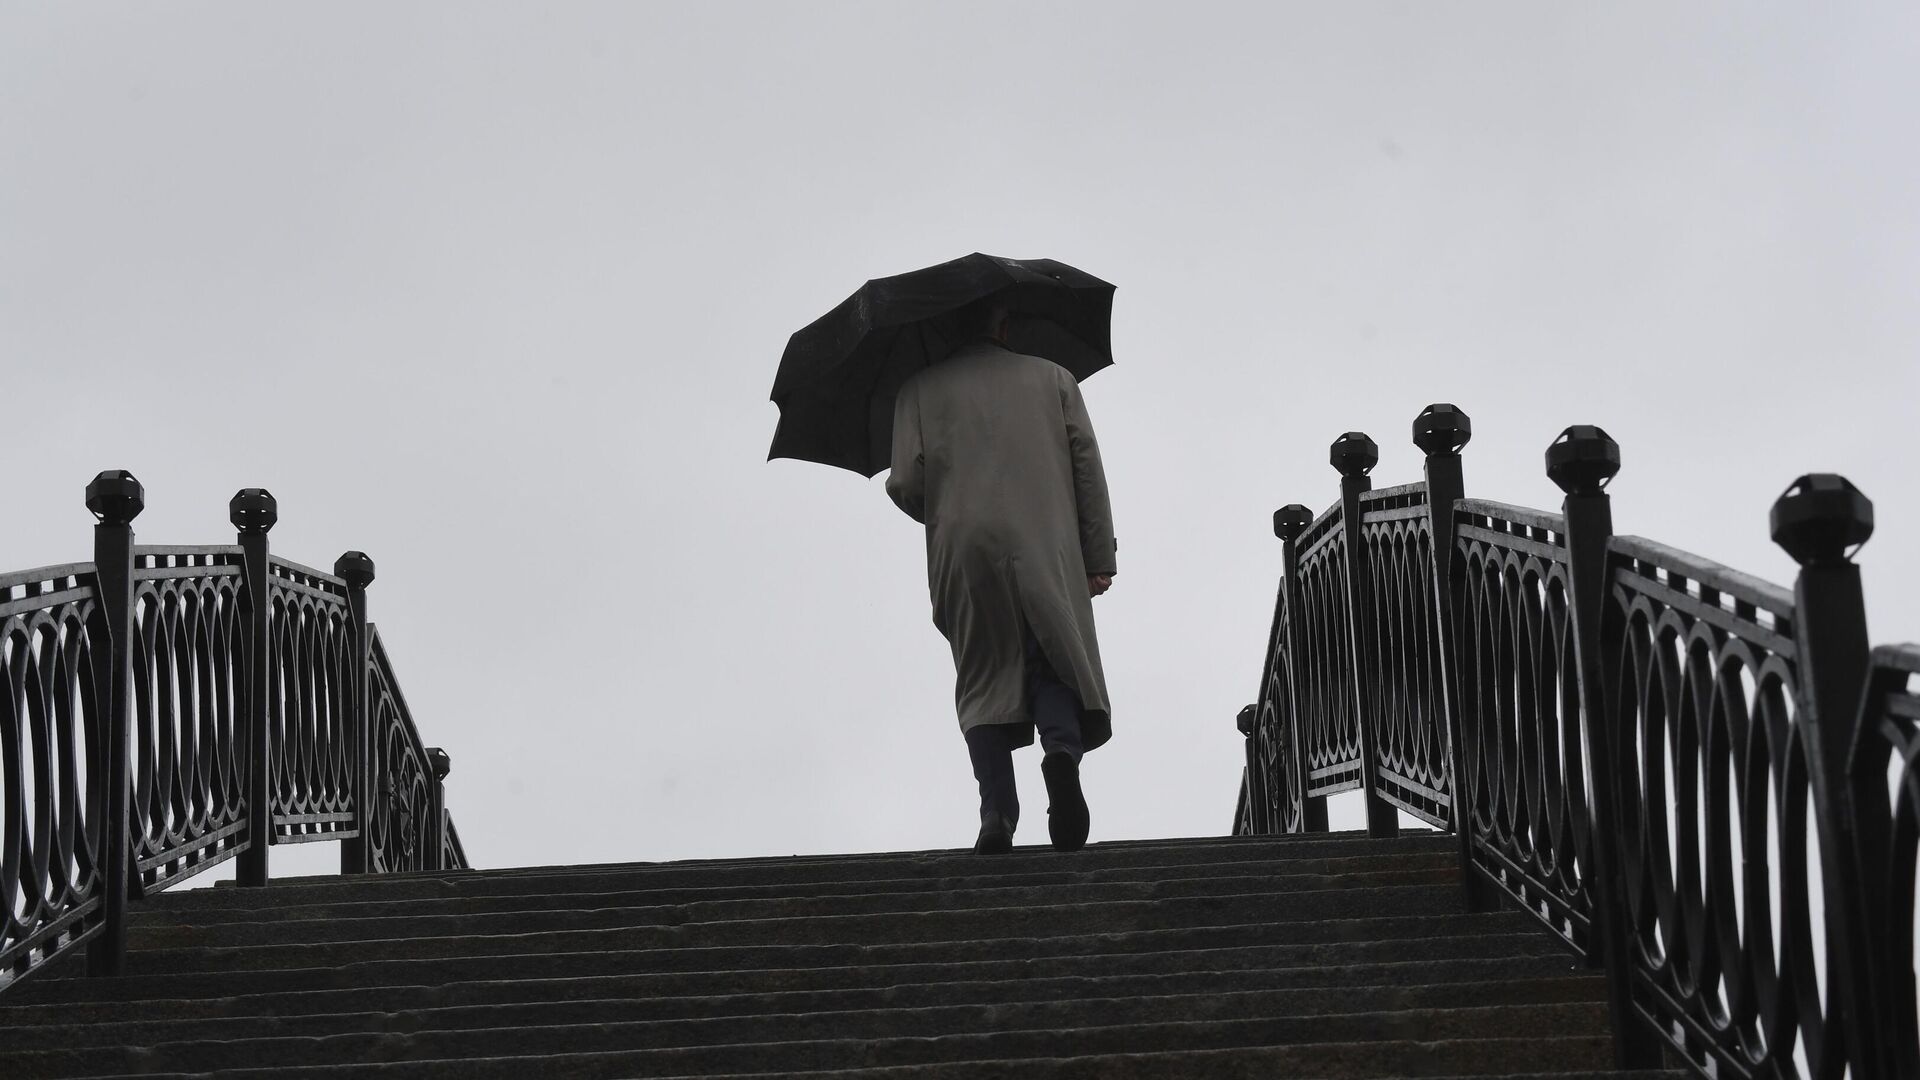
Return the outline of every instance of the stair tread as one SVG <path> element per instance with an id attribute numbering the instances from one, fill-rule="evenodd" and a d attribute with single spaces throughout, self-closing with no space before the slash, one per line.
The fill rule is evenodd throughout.
<path id="1" fill-rule="evenodd" d="M 1255 891 L 1302 892 L 1394 883 L 1458 883 L 1457 862 L 1441 856 L 1419 860 L 1369 860 L 1372 866 L 1276 874 L 1263 862 L 1116 869 L 1112 871 L 984 876 L 918 877 L 732 886 L 705 886 L 552 892 L 468 893 L 338 902 L 283 899 L 266 890 L 198 890 L 199 895 L 221 894 L 227 904 L 147 905 L 133 914 L 130 925 L 171 924 L 198 918 L 219 918 L 225 921 L 291 921 L 303 918 L 352 918 L 441 913 L 501 913 L 552 910 L 562 901 L 574 908 L 637 907 L 721 903 L 743 906 L 759 902 L 848 900 L 892 896 L 946 897 L 950 907 L 959 896 L 1035 894 L 1059 891 L 1098 895 L 1122 895 L 1130 891 L 1149 891 L 1163 895 L 1200 895 L 1210 888 L 1226 893 Z"/>
<path id="2" fill-rule="evenodd" d="M 1555 1080 L 1611 1078 L 1602 1060 L 1610 1050 L 1604 1037 L 1586 1036 L 1557 1038 L 1515 1037 L 1444 1040 L 1388 1040 L 1090 1054 L 1034 1039 L 1033 1051 L 1016 1056 L 961 1056 L 940 1062 L 869 1064 L 848 1069 L 792 1057 L 786 1044 L 759 1044 L 734 1048 L 733 1058 L 774 1058 L 777 1072 L 751 1066 L 721 1073 L 664 1071 L 690 1064 L 684 1051 L 555 1054 L 541 1060 L 546 1074 L 585 1080 L 646 1077 L 685 1080 L 695 1076 L 772 1077 L 826 1072 L 864 1078 L 892 1076 L 1011 1080 L 1032 1076 L 1095 1080 L 1158 1080 L 1193 1076 L 1196 1065 L 1199 1075 L 1226 1080 L 1300 1076 L 1332 1080 L 1355 1080 L 1394 1077 L 1458 1080 L 1463 1077 L 1553 1076 Z M 459 1076 L 475 1080 L 521 1080 L 527 1075 L 525 1057 L 424 1060 L 371 1064 L 241 1069 L 219 1073 L 224 1080 L 266 1080 L 354 1076 L 401 1080 Z M 991 1054 L 993 1036 L 951 1036 L 949 1049 L 964 1055 L 968 1049 Z M 188 1080 L 211 1075 L 205 1072 L 140 1073 L 162 1080 Z M 857 1053 L 861 1043 L 844 1048 Z"/>
<path id="3" fill-rule="evenodd" d="M 1066 855 L 1043 847 L 1019 847 L 1011 853 L 985 858 L 957 849 L 851 856 L 775 858 L 420 872 L 352 878 L 334 876 L 284 879 L 254 890 L 223 882 L 212 889 L 162 894 L 153 901 L 162 906 L 194 903 L 196 894 L 218 896 L 249 893 L 281 896 L 335 894 L 431 894 L 454 891 L 527 888 L 565 893 L 585 881 L 628 880 L 657 883 L 692 880 L 739 884 L 756 879 L 777 882 L 852 880 L 873 875 L 894 877 L 988 875 L 1043 872 L 1086 872 L 1135 866 L 1254 862 L 1282 866 L 1291 858 L 1314 860 L 1358 855 L 1429 854 L 1451 850 L 1447 841 L 1418 838 L 1376 841 L 1337 833 L 1332 840 L 1215 839 L 1160 843 L 1138 847 L 1100 843 Z"/>
<path id="4" fill-rule="evenodd" d="M 226 971 L 349 966 L 365 962 L 415 960 L 437 963 L 547 956 L 562 958 L 641 952 L 694 956 L 705 950 L 757 948 L 789 953 L 806 950 L 823 957 L 837 950 L 864 963 L 881 963 L 916 955 L 982 959 L 1009 951 L 1035 956 L 1077 955 L 1236 944 L 1327 944 L 1376 945 L 1396 939 L 1433 936 L 1442 929 L 1468 936 L 1538 933 L 1534 926 L 1493 915 L 1395 915 L 1278 923 L 1245 921 L 1259 912 L 1235 912 L 1237 918 L 1173 927 L 1150 926 L 1152 911 L 1144 911 L 1127 926 L 1063 928 L 1054 922 L 1037 928 L 995 925 L 992 919 L 978 919 L 958 927 L 944 920 L 895 921 L 883 940 L 864 939 L 853 931 L 877 927 L 792 919 L 748 928 L 733 924 L 554 931 L 532 934 L 462 935 L 311 944 L 228 946 L 136 951 L 129 956 L 129 972 L 142 975 L 163 968 L 179 971 Z"/>
<path id="5" fill-rule="evenodd" d="M 517 912 L 444 913 L 436 911 L 355 918 L 179 921 L 171 925 L 138 924 L 129 930 L 135 945 L 152 948 L 216 948 L 226 945 L 316 945 L 325 943 L 603 931 L 675 931 L 684 935 L 760 935 L 789 941 L 802 928 L 819 937 L 864 936 L 876 932 L 905 932 L 919 936 L 928 922 L 1028 925 L 1070 933 L 1084 932 L 1096 923 L 1153 917 L 1160 921 L 1207 920 L 1224 914 L 1268 910 L 1275 922 L 1324 920 L 1358 911 L 1405 913 L 1445 908 L 1459 888 L 1452 877 L 1422 874 L 1409 881 L 1299 890 L 1263 888 L 1221 893 L 1210 888 L 1191 893 L 1130 887 L 1116 894 L 1094 894 L 1069 887 L 1004 892 L 995 890 L 820 899 L 576 907 Z"/>
<path id="6" fill-rule="evenodd" d="M 846 1080 L 1024 1080 L 1031 1077 L 1053 1080 L 1190 1080 L 1198 1075 L 1213 1080 L 1274 1080 L 1274 1057 L 1295 1048 L 1241 1048 L 1226 1050 L 1174 1051 L 1141 1054 L 962 1062 L 833 1071 L 832 1076 Z M 1450 1074 L 1443 1076 L 1420 1074 L 1421 1080 L 1693 1080 L 1687 1071 L 1578 1071 Z M 701 1074 L 700 1080 L 770 1080 L 792 1074 L 783 1072 Z M 1342 1080 L 1367 1074 L 1345 1073 L 1308 1076 L 1288 1073 L 1288 1080 Z M 1405 1077 L 1417 1074 L 1395 1071 L 1392 1076 Z M 694 1080 L 689 1075 L 661 1080 Z"/>
<path id="7" fill-rule="evenodd" d="M 1452 842 L 1450 834 L 1429 830 L 1408 830 L 1393 838 L 1372 838 L 1363 830 L 1346 830 L 1312 834 L 1291 834 L 1254 837 L 1232 836 L 1173 837 L 1145 839 L 1097 841 L 1065 857 L 1076 858 L 1103 853 L 1125 854 L 1173 849 L 1193 851 L 1271 851 L 1284 854 L 1304 850 L 1320 852 L 1343 846 L 1359 846 L 1378 851 L 1426 847 L 1445 850 Z M 884 852 L 811 853 L 780 856 L 763 855 L 654 861 L 638 860 L 583 864 L 554 864 L 443 871 L 411 871 L 381 876 L 386 880 L 458 875 L 487 875 L 568 874 L 641 869 L 712 868 L 773 865 L 839 864 L 928 859 L 979 859 L 966 848 L 935 848 Z M 1063 857 L 1046 844 L 1022 844 L 990 860 L 1004 865 L 1021 856 L 1048 858 Z M 338 882 L 337 875 L 325 874 L 276 879 L 285 883 Z"/>
<path id="8" fill-rule="evenodd" d="M 1064 1047 L 1079 1053 L 1124 1053 L 1158 1050 L 1394 1040 L 1446 1041 L 1496 1037 L 1522 1030 L 1535 1039 L 1576 1038 L 1591 1030 L 1605 1004 L 1584 1002 L 1390 1011 L 1305 1017 L 1247 1016 L 1064 1026 L 1062 1011 L 961 1007 L 798 1014 L 784 1016 L 501 1027 L 477 1030 L 347 1034 L 158 1043 L 139 1048 L 105 1047 L 0 1052 L 0 1063 L 12 1075 L 37 1073 L 47 1068 L 122 1069 L 235 1068 L 297 1062 L 367 1065 L 422 1060 L 526 1059 L 585 1053 L 634 1055 L 635 1061 L 698 1061 L 712 1069 L 771 1053 L 783 1061 L 842 1067 L 866 1064 L 910 1064 L 959 1059 L 996 1048 L 1041 1056 Z"/>
<path id="9" fill-rule="evenodd" d="M 827 998 L 865 995 L 892 1002 L 950 994 L 957 999 L 1017 1001 L 1059 997 L 1260 989 L 1325 995 L 1332 988 L 1344 995 L 1382 987 L 1399 988 L 1599 978 L 1560 955 L 1520 955 L 1494 958 L 1112 975 L 1022 975 L 984 979 L 978 970 L 859 968 L 528 979 L 404 985 L 360 989 L 289 991 L 208 998 L 153 998 L 131 1001 L 84 1001 L 0 1007 L 0 1025 L 17 1031 L 36 1023 L 67 1028 L 116 1022 L 325 1016 L 340 1013 L 398 1013 L 406 1010 L 600 1000 L 680 1001 Z"/>
<path id="10" fill-rule="evenodd" d="M 1440 1009 L 1508 1004 L 1592 1002 L 1602 999 L 1605 983 L 1595 976 L 1562 974 L 1500 980 L 1416 985 L 1398 983 L 1347 985 L 1335 996 L 1320 988 L 1273 988 L 1249 986 L 1214 977 L 1185 986 L 1156 986 L 1122 980 L 1045 981 L 1039 985 L 976 983 L 892 986 L 871 989 L 675 996 L 670 998 L 580 997 L 550 1001 L 444 1005 L 427 1001 L 413 1006 L 360 1012 L 165 1018 L 85 1024 L 55 1023 L 9 1032 L 6 1051 L 341 1033 L 447 1031 L 497 1027 L 803 1015 L 960 1007 L 1021 1009 L 1054 1012 L 1143 1009 L 1188 1017 L 1237 1009 L 1264 1009 L 1277 1016 L 1319 1016 L 1378 1012 L 1390 1008 Z"/>

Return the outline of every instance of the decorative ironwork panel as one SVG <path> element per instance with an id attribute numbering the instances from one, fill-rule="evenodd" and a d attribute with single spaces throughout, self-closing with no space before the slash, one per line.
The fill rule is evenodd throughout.
<path id="1" fill-rule="evenodd" d="M 1250 773 L 1246 788 L 1247 810 L 1245 817 L 1251 833 L 1263 835 L 1304 831 L 1304 800 L 1290 767 L 1295 749 L 1291 746 L 1293 717 L 1292 682 L 1293 658 L 1287 644 L 1287 599 L 1284 579 L 1277 599 L 1259 700 L 1256 704 L 1249 765 Z"/>
<path id="2" fill-rule="evenodd" d="M 1233 836 L 1246 836 L 1257 835 L 1251 815 L 1251 806 L 1248 789 L 1251 777 L 1250 770 L 1243 766 L 1243 775 L 1235 811 Z"/>
<path id="3" fill-rule="evenodd" d="M 1363 492 L 1361 536 L 1369 569 L 1370 588 L 1364 600 L 1373 609 L 1362 625 L 1372 627 L 1374 664 L 1366 713 L 1375 729 L 1381 797 L 1441 830 L 1451 828 L 1452 785 L 1447 768 L 1445 693 L 1441 680 L 1441 640 L 1433 575 L 1432 543 L 1425 483 Z"/>
<path id="4" fill-rule="evenodd" d="M 443 835 L 440 869 L 468 869 L 470 865 L 466 856 L 451 814 L 443 811 L 444 828 Z"/>
<path id="5" fill-rule="evenodd" d="M 333 840 L 358 835 L 352 802 L 352 766 L 355 747 L 352 698 L 358 684 L 353 675 L 355 662 L 346 584 L 342 579 L 274 556 L 269 563 L 272 595 L 269 718 L 273 771 L 272 802 L 275 843 Z"/>
<path id="6" fill-rule="evenodd" d="M 429 850 L 428 843 L 440 830 L 429 828 L 429 815 L 436 813 L 435 782 L 428 755 L 394 675 L 377 630 L 372 632 L 371 691 L 372 754 L 367 832 L 370 871 L 380 873 L 440 868 L 432 864 L 441 852 Z"/>
<path id="7" fill-rule="evenodd" d="M 1813 808 L 1827 801 L 1809 767 L 1807 726 L 1798 722 L 1793 598 L 1786 590 L 1636 536 L 1614 538 L 1611 600 L 1602 636 L 1616 643 L 1617 745 L 1623 889 L 1635 942 L 1636 1000 L 1648 1019 L 1696 1064 L 1710 1064 L 1724 1076 L 1840 1076 L 1845 1068 L 1823 998 L 1825 927 L 1814 915 L 1823 869 Z"/>
<path id="8" fill-rule="evenodd" d="M 1861 800 L 1863 811 L 1871 805 L 1881 827 L 1861 830 L 1884 846 L 1860 852 L 1869 872 L 1866 882 L 1870 900 L 1877 897 L 1873 919 L 1890 961 L 1880 995 L 1895 1076 L 1920 1076 L 1920 995 L 1916 986 L 1916 922 L 1920 919 L 1915 890 L 1920 844 L 1920 644 L 1875 649 L 1862 727 L 1851 770 L 1861 784 L 1885 786 L 1885 802 L 1871 789 L 1872 798 Z"/>
<path id="9" fill-rule="evenodd" d="M 1456 502 L 1457 551 L 1454 572 L 1460 575 L 1459 650 L 1463 741 L 1462 790 L 1468 792 L 1475 858 L 1482 871 L 1583 955 L 1591 946 L 1592 900 L 1586 887 L 1590 862 L 1585 735 L 1570 622 L 1564 525 L 1560 516 L 1481 500 Z"/>
<path id="10" fill-rule="evenodd" d="M 1299 595 L 1302 607 L 1297 624 L 1301 631 L 1294 643 L 1300 652 L 1293 660 L 1303 753 L 1307 756 L 1307 797 L 1317 797 L 1361 786 L 1358 716 L 1351 688 L 1352 652 L 1348 636 L 1347 559 L 1342 508 L 1338 503 L 1316 519 L 1298 539 Z"/>
<path id="11" fill-rule="evenodd" d="M 100 926 L 102 878 L 97 850 L 103 808 L 104 710 L 109 652 L 90 565 L 76 564 L 0 575 L 0 743 L 0 988 L 95 934 Z"/>
<path id="12" fill-rule="evenodd" d="M 246 587 L 238 548 L 137 546 L 134 551 L 134 588 L 131 837 L 134 872 L 131 888 L 142 894 L 159 890 L 233 857 L 248 845 L 244 781 L 244 634 L 242 615 Z"/>

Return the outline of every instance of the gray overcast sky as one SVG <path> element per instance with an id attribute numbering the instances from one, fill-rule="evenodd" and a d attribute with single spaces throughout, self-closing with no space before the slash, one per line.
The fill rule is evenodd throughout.
<path id="1" fill-rule="evenodd" d="M 1428 401 L 1454 400 L 1474 416 L 1469 494 L 1551 508 L 1541 450 L 1566 423 L 1600 422 L 1623 443 L 1618 526 L 1788 584 L 1793 568 L 1765 536 L 1769 503 L 1798 472 L 1843 471 L 1878 501 L 1879 536 L 1863 553 L 1875 640 L 1920 639 L 1920 498 L 1912 447 L 1920 409 L 1920 10 L 1911 5 L 1125 4 L 1086 4 L 0 4 L 0 441 L 9 463 L 0 568 L 89 557 L 82 487 L 98 468 L 129 467 L 148 485 L 142 542 L 223 542 L 231 492 L 264 484 L 281 499 L 276 551 L 318 566 L 357 546 L 379 561 L 370 600 L 426 739 L 451 751 L 450 804 L 480 865 L 955 846 L 973 839 L 973 786 L 951 710 L 951 662 L 928 617 L 921 537 L 872 480 L 764 455 L 777 414 L 765 396 L 786 337 L 866 280 L 975 251 L 1065 259 L 1117 283 L 1114 366 L 1085 388 L 1106 453 L 1124 559 L 1116 589 L 1097 605 L 1118 735 L 1086 764 L 1095 840 L 1224 831 L 1242 763 L 1233 714 L 1255 692 L 1279 555 L 1267 518 L 1278 503 L 1334 499 L 1326 443 L 1353 427 L 1381 441 L 1380 484 L 1418 478 L 1408 422 Z M 1026 754 L 1027 842 L 1045 838 L 1036 758 Z"/>

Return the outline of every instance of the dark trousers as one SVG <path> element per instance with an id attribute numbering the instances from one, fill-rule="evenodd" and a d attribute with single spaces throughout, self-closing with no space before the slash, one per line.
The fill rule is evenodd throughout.
<path id="1" fill-rule="evenodd" d="M 1080 704 L 1077 693 L 1058 678 L 1030 631 L 1025 642 L 1027 703 L 1044 753 L 1068 753 L 1077 764 L 1083 749 L 1079 718 Z M 982 724 L 968 730 L 965 736 L 980 794 L 982 820 L 995 813 L 1003 815 L 1010 827 L 1018 822 L 1019 808 L 1012 757 L 1016 725 Z"/>

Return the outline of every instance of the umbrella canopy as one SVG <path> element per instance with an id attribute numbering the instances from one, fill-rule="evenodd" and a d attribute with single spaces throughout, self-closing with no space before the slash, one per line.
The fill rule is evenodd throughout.
<path id="1" fill-rule="evenodd" d="M 849 469 L 870 477 L 890 466 L 894 401 L 900 386 L 915 373 L 945 357 L 958 343 L 954 316 L 965 307 L 988 299 L 1005 304 L 1012 318 L 1008 344 L 1013 350 L 1050 359 L 1082 380 L 1112 363 L 1109 327 L 1114 286 L 1057 260 L 1014 260 L 977 253 L 905 274 L 869 281 L 839 305 L 790 337 L 771 394 L 781 413 L 768 458 L 791 457 Z"/>

